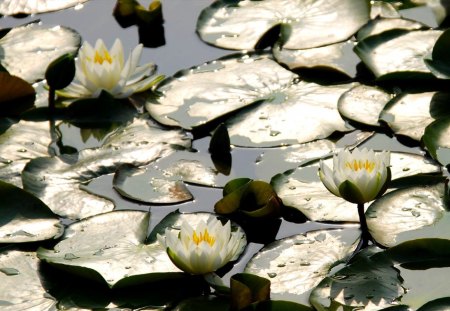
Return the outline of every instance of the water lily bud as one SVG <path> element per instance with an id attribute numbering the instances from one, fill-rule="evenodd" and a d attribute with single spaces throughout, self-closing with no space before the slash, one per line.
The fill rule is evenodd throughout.
<path id="1" fill-rule="evenodd" d="M 167 253 L 174 264 L 180 269 L 188 273 L 195 275 L 202 275 L 213 272 L 222 267 L 230 261 L 236 260 L 246 245 L 246 240 L 243 232 L 239 229 L 233 232 L 229 221 L 223 225 L 216 217 L 212 216 L 206 222 L 202 221 L 194 228 L 190 226 L 187 222 L 183 222 L 180 231 L 165 229 L 165 237 L 159 235 L 157 236 L 160 243 L 167 251 Z"/>
<path id="2" fill-rule="evenodd" d="M 45 73 L 45 78 L 49 87 L 55 90 L 62 89 L 68 86 L 72 81 L 75 75 L 75 64 L 74 55 L 70 52 L 59 57 L 50 63 Z"/>
<path id="3" fill-rule="evenodd" d="M 390 167 L 389 169 L 390 159 L 390 152 L 384 151 L 375 153 L 373 150 L 364 149 L 360 150 L 356 148 L 352 152 L 348 150 L 343 150 L 333 156 L 333 168 L 331 169 L 325 165 L 323 159 L 320 163 L 319 174 L 321 180 L 327 189 L 332 193 L 352 203 L 362 204 L 371 201 L 380 196 L 386 191 L 387 185 L 391 178 Z"/>

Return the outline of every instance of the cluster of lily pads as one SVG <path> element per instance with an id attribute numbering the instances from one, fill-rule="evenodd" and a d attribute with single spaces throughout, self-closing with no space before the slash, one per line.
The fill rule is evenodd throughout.
<path id="1" fill-rule="evenodd" d="M 205 43 L 239 52 L 189 68 L 163 80 L 153 64 L 139 65 L 142 45 L 132 48 L 127 58 L 120 39 L 109 50 L 100 38 L 94 45 L 82 41 L 77 31 L 61 26 L 48 26 L 38 22 L 0 31 L 0 115 L 0 197 L 0 307 L 5 310 L 84 310 L 89 309 L 148 310 L 436 310 L 450 305 L 446 275 L 450 272 L 450 240 L 447 177 L 450 124 L 447 87 L 450 76 L 450 32 L 445 29 L 446 7 L 433 1 L 302 0 L 219 0 L 204 9 L 198 19 L 196 32 Z M 364 193 L 346 195 L 327 166 L 344 150 L 362 145 L 377 149 L 389 149 L 375 144 L 377 137 L 394 137 L 415 152 L 390 150 L 390 177 L 375 175 L 383 181 L 375 187 L 365 175 L 361 179 L 369 185 Z M 193 200 L 192 185 L 222 189 L 224 197 L 202 212 L 187 213 L 171 212 L 159 221 L 152 210 Z M 1 15 L 34 14 L 76 6 L 86 1 L 27 1 L 0 0 Z M 114 199 L 91 190 L 88 184 L 113 174 L 111 186 L 124 200 L 152 206 L 145 209 L 117 209 Z M 64 143 L 60 130 L 69 123 L 79 126 L 86 142 L 91 134 L 99 138 L 96 146 L 77 150 Z M 368 203 L 364 219 L 374 243 L 354 254 L 362 235 L 358 225 L 361 217 L 353 203 Z M 436 18 L 435 25 L 428 25 L 401 15 L 420 6 Z M 316 224 L 320 229 L 293 235 L 283 233 L 282 227 Z M 250 169 L 240 162 L 247 152 L 257 150 L 260 155 Z M 376 160 L 355 166 L 371 174 Z M 209 148 L 193 148 L 208 135 Z M 229 283 L 221 279 L 230 271 L 244 272 L 231 274 Z"/>

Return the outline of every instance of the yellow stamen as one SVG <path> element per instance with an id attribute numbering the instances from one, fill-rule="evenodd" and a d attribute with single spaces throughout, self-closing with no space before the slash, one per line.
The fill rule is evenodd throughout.
<path id="1" fill-rule="evenodd" d="M 362 161 L 364 160 L 354 160 L 351 162 L 347 162 L 345 163 L 345 167 L 350 169 L 354 171 L 357 171 L 363 169 L 370 173 L 371 172 L 372 172 L 375 167 L 375 163 L 368 160 Z"/>
<path id="2" fill-rule="evenodd" d="M 111 64 L 113 60 L 112 59 L 108 51 L 104 51 L 102 56 L 97 49 L 96 50 L 94 60 L 95 63 L 103 64 L 104 61 L 106 61 Z"/>
<path id="3" fill-rule="evenodd" d="M 215 237 L 214 237 L 209 234 L 207 229 L 205 229 L 204 232 L 200 232 L 199 236 L 195 230 L 193 233 L 192 239 L 195 244 L 198 245 L 202 242 L 206 242 L 207 243 L 211 246 L 213 246 L 215 242 Z"/>

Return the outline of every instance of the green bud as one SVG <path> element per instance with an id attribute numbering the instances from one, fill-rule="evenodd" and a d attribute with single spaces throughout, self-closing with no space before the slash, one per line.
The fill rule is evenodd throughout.
<path id="1" fill-rule="evenodd" d="M 50 63 L 45 73 L 45 77 L 50 88 L 56 90 L 62 89 L 69 85 L 72 81 L 75 75 L 75 65 L 74 54 L 68 53 L 59 57 Z"/>

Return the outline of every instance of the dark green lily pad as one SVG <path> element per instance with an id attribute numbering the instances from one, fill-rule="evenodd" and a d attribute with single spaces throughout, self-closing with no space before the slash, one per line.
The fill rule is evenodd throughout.
<path id="1" fill-rule="evenodd" d="M 60 10 L 79 5 L 89 0 L 40 0 L 36 1 L 20 0 L 3 0 L 0 4 L 0 14 L 3 15 L 31 14 L 36 14 Z"/>
<path id="2" fill-rule="evenodd" d="M 431 51 L 437 39 L 443 32 L 439 30 L 421 30 L 411 31 L 394 29 L 367 38 L 359 42 L 354 49 L 356 53 L 377 78 L 381 78 L 414 77 L 431 78 L 433 76 L 425 64 L 424 59 Z"/>
<path id="3" fill-rule="evenodd" d="M 391 98 L 391 95 L 379 88 L 365 85 L 358 85 L 346 92 L 339 98 L 338 107 L 339 113 L 346 118 L 353 121 L 363 124 L 376 127 L 380 126 L 379 121 L 379 116 L 382 110 Z"/>
<path id="4" fill-rule="evenodd" d="M 425 146 L 431 156 L 443 165 L 447 165 L 450 164 L 450 148 L 449 139 L 450 129 L 450 116 L 445 116 L 430 123 L 425 129 L 424 134 L 422 139 Z"/>
<path id="5" fill-rule="evenodd" d="M 23 311 L 28 310 L 45 311 L 56 310 L 57 301 L 50 295 L 44 287 L 38 270 L 39 260 L 34 252 L 30 252 L 15 250 L 5 250 L 0 253 L 0 306 L 2 310 L 9 311 Z"/>
<path id="6" fill-rule="evenodd" d="M 415 94 L 401 94 L 396 97 L 389 103 L 385 107 L 380 115 L 380 119 L 386 123 L 392 130 L 395 134 L 409 137 L 416 141 L 420 141 L 425 131 L 425 128 L 436 119 L 449 116 L 450 112 L 448 108 L 448 102 L 450 99 L 450 93 L 442 92 L 424 92 Z"/>
<path id="7" fill-rule="evenodd" d="M 318 177 L 318 162 L 314 162 L 310 164 L 301 166 L 295 170 L 291 170 L 273 177 L 271 182 L 276 192 L 286 206 L 294 207 L 299 210 L 308 218 L 315 221 L 346 221 L 357 222 L 359 219 L 357 212 L 356 205 L 348 202 L 343 199 L 332 194 L 327 190 Z M 419 155 L 396 152 L 391 152 L 391 166 L 392 180 L 397 179 L 418 174 L 432 173 L 440 173 L 440 166 L 432 163 L 423 157 Z M 332 165 L 332 158 L 328 158 L 324 162 L 331 167 Z"/>
<path id="8" fill-rule="evenodd" d="M 355 246 L 353 244 L 359 237 L 359 231 L 355 228 L 345 228 L 347 229 L 313 231 L 301 235 L 297 235 L 274 242 L 266 246 L 255 255 L 248 263 L 245 269 L 245 273 L 252 273 L 262 277 L 268 278 L 271 282 L 271 295 L 272 299 L 292 301 L 308 305 L 308 299 L 311 291 L 323 278 L 327 276 L 331 267 L 343 260 L 350 254 Z"/>
<path id="9" fill-rule="evenodd" d="M 251 50 L 255 48 L 263 36 L 272 28 L 281 25 L 281 31 L 284 47 L 290 49 L 303 49 L 322 46 L 342 41 L 349 38 L 363 25 L 369 20 L 370 6 L 368 1 L 362 0 L 336 0 L 328 1 L 320 0 L 311 2 L 299 1 L 276 1 L 272 0 L 258 1 L 226 1 L 222 0 L 216 2 L 201 12 L 197 24 L 197 31 L 201 39 L 208 43 L 228 49 Z"/>
<path id="10" fill-rule="evenodd" d="M 81 36 L 73 30 L 62 26 L 56 26 L 52 27 L 40 25 L 39 23 L 32 23 L 26 25 L 13 28 L 5 36 L 0 39 L 0 62 L 8 71 L 12 75 L 18 76 L 28 82 L 32 82 L 43 79 L 48 64 L 60 56 L 67 53 L 76 53 L 81 43 Z"/>
<path id="11" fill-rule="evenodd" d="M 288 49 L 277 43 L 272 50 L 275 58 L 278 62 L 284 64 L 292 70 L 295 70 L 305 68 L 311 68 L 323 70 L 334 70 L 344 74 L 349 77 L 355 77 L 356 71 L 356 65 L 361 61 L 353 51 L 356 42 L 349 40 L 347 41 L 309 49 Z"/>
<path id="12" fill-rule="evenodd" d="M 21 172 L 29 160 L 39 157 L 49 156 L 48 147 L 51 142 L 49 122 L 39 122 L 21 121 L 10 126 L 4 133 L 0 135 L 0 179 L 22 188 Z M 8 124 L 7 120 L 2 120 L 2 124 Z"/>
<path id="13" fill-rule="evenodd" d="M 23 190 L 10 184 L 0 181 L 0 195 L 2 198 L 0 205 L 0 243 L 18 243 L 40 241 L 55 238 L 61 235 L 64 229 L 57 216 L 53 214 L 47 206 L 34 196 Z"/>
<path id="14" fill-rule="evenodd" d="M 141 119 L 136 119 L 130 125 L 120 128 L 107 137 L 102 147 L 83 150 L 75 154 L 68 154 L 50 158 L 37 158 L 28 163 L 22 174 L 24 189 L 34 194 L 44 202 L 58 215 L 74 219 L 81 218 L 112 210 L 115 206 L 111 201 L 89 193 L 81 188 L 86 184 L 98 177 L 112 173 L 123 164 L 131 164 L 137 166 L 142 166 L 176 151 L 174 145 L 189 147 L 191 142 L 183 131 L 175 130 L 168 131 L 158 126 L 149 120 Z"/>
<path id="15" fill-rule="evenodd" d="M 449 50 L 450 31 L 444 31 L 441 35 L 437 40 L 433 48 L 431 59 L 425 59 L 426 63 L 428 67 L 435 76 L 442 79 L 450 79 L 450 58 L 447 54 L 448 48 Z"/>
<path id="16" fill-rule="evenodd" d="M 255 147 L 270 147 L 284 145 L 303 143 L 327 137 L 336 131 L 344 132 L 350 131 L 338 112 L 337 105 L 339 98 L 343 93 L 351 88 L 355 84 L 345 84 L 326 86 L 301 81 L 275 94 L 277 96 L 271 100 L 265 100 L 256 106 L 240 112 L 226 121 L 232 145 Z"/>
<path id="17" fill-rule="evenodd" d="M 146 103 L 146 108 L 154 119 L 163 124 L 174 126 L 180 126 L 186 129 L 192 129 L 236 110 L 263 100 L 275 100 L 278 92 L 290 86 L 297 77 L 296 75 L 282 67 L 266 55 L 256 54 L 252 56 L 239 54 L 213 61 L 190 69 L 180 71 L 174 76 L 163 81 L 157 89 L 161 96 Z"/>
<path id="18" fill-rule="evenodd" d="M 371 20 L 357 32 L 356 39 L 359 41 L 371 36 L 381 34 L 382 32 L 394 29 L 417 30 L 428 28 L 427 26 L 419 22 L 398 17 L 396 18 L 383 18 L 379 17 Z"/>
<path id="19" fill-rule="evenodd" d="M 420 239 L 406 242 L 381 252 L 367 252 L 359 256 L 349 265 L 343 268 L 333 275 L 323 280 L 311 294 L 311 302 L 316 309 L 339 310 L 339 308 L 344 310 L 351 308 L 363 308 L 373 310 L 396 306 L 400 304 L 408 306 L 414 310 L 426 303 L 444 297 L 448 297 L 448 274 L 450 270 L 450 240 L 436 239 Z"/>
<path id="20" fill-rule="evenodd" d="M 423 238 L 446 238 L 450 240 L 450 233 L 448 229 L 450 225 L 450 215 L 446 210 L 445 184 L 439 183 L 434 185 L 420 186 L 415 186 L 396 190 L 388 193 L 371 204 L 366 212 L 366 216 L 369 229 L 372 235 L 377 242 L 387 247 L 391 247 L 408 240 Z"/>
<path id="21" fill-rule="evenodd" d="M 0 92 L 0 104 L 1 108 L 0 112 L 0 116 L 15 116 L 26 110 L 31 108 L 34 104 L 35 96 L 35 92 L 32 86 L 25 81 L 17 77 L 11 75 L 5 72 L 0 72 L 0 85 L 2 85 Z"/>

